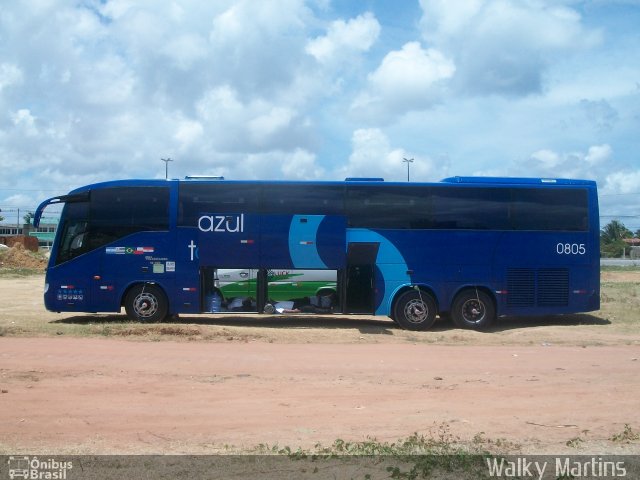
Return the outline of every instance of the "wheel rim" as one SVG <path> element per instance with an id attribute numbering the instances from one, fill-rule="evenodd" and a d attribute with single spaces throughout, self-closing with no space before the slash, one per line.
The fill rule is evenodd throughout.
<path id="1" fill-rule="evenodd" d="M 465 321 L 471 323 L 477 323 L 483 320 L 486 314 L 486 311 L 484 303 L 477 299 L 469 299 L 463 304 L 462 309 L 462 316 Z"/>
<path id="2" fill-rule="evenodd" d="M 159 305 L 157 298 L 153 294 L 146 292 L 142 292 L 137 295 L 133 303 L 133 308 L 136 315 L 140 318 L 150 318 L 158 311 Z"/>
<path id="3" fill-rule="evenodd" d="M 404 310 L 404 316 L 409 322 L 414 324 L 418 324 L 422 323 L 427 320 L 429 312 L 428 306 L 422 301 L 418 299 L 413 299 L 406 303 Z"/>

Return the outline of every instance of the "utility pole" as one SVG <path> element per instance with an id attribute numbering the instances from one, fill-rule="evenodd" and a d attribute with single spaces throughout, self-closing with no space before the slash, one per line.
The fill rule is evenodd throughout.
<path id="1" fill-rule="evenodd" d="M 407 164 L 407 182 L 410 182 L 410 163 L 413 163 L 415 159 L 411 158 L 412 159 L 403 158 L 402 162 Z"/>
<path id="2" fill-rule="evenodd" d="M 174 161 L 170 158 L 161 158 L 161 161 L 165 162 L 165 178 L 167 181 L 168 177 L 168 163 L 172 161 Z"/>

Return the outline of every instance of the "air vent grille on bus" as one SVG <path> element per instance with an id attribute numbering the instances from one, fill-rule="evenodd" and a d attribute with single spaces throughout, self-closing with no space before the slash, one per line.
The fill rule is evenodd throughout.
<path id="1" fill-rule="evenodd" d="M 567 269 L 542 269 L 538 271 L 538 283 L 537 302 L 539 306 L 567 306 L 569 297 L 569 277 Z"/>
<path id="2" fill-rule="evenodd" d="M 507 289 L 509 293 L 507 299 L 507 304 L 510 306 L 521 306 L 519 307 L 533 306 L 535 299 L 535 273 L 533 269 L 509 269 L 507 276 Z"/>
<path id="3" fill-rule="evenodd" d="M 509 293 L 507 299 L 508 306 L 516 307 L 549 306 L 567 306 L 569 299 L 569 274 L 567 269 L 539 269 L 516 268 L 507 270 L 507 288 Z"/>

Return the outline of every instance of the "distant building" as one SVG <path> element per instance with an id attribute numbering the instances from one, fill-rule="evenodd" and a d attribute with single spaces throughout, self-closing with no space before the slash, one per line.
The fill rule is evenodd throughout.
<path id="1" fill-rule="evenodd" d="M 43 217 L 38 228 L 34 230 L 32 223 L 33 219 L 30 220 L 30 224 L 27 226 L 29 229 L 28 235 L 37 237 L 40 247 L 50 247 L 53 243 L 60 218 L 58 217 Z"/>
<path id="2" fill-rule="evenodd" d="M 40 247 L 50 247 L 54 240 L 59 221 L 59 217 L 43 217 L 40 224 L 39 228 L 33 229 L 32 220 L 31 218 L 30 223 L 19 226 L 18 225 L 0 224 L 0 236 L 5 237 L 15 236 L 19 235 L 32 236 L 37 238 Z"/>
<path id="3" fill-rule="evenodd" d="M 640 258 L 640 238 L 627 238 L 622 240 L 628 245 L 629 259 L 636 259 Z"/>

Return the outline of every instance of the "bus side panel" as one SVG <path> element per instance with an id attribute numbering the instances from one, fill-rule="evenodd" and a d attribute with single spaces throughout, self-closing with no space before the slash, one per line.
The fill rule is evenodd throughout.
<path id="1" fill-rule="evenodd" d="M 390 310 L 393 300 L 392 296 L 396 290 L 402 286 L 411 284 L 411 276 L 405 259 L 397 245 L 394 244 L 393 231 L 375 231 L 367 229 L 348 229 L 346 233 L 347 246 L 351 243 L 378 244 L 378 249 L 375 261 L 375 287 L 374 310 L 376 315 L 390 315 Z"/>
<path id="2" fill-rule="evenodd" d="M 466 286 L 482 286 L 489 289 L 493 289 L 492 265 L 500 232 L 453 231 L 443 230 L 422 230 L 408 231 L 387 231 L 383 234 L 396 246 L 399 252 L 403 252 L 404 266 L 409 278 L 404 280 L 404 284 L 419 285 L 433 292 L 439 311 L 448 311 L 456 293 Z M 389 294 L 401 286 L 403 280 L 398 278 L 391 282 L 385 276 L 385 287 Z"/>
<path id="3" fill-rule="evenodd" d="M 599 306 L 599 279 L 591 272 L 599 272 L 599 267 L 593 263 L 599 254 L 599 246 L 590 236 L 589 232 L 511 232 L 504 236 L 498 246 L 499 253 L 496 257 L 495 273 L 498 278 L 498 313 L 502 315 L 539 315 L 584 312 L 596 310 Z"/>
<path id="4" fill-rule="evenodd" d="M 121 311 L 121 301 L 126 290 L 131 284 L 143 282 L 157 283 L 166 291 L 168 299 L 172 298 L 176 265 L 171 238 L 166 232 L 146 232 L 132 235 L 82 255 L 59 265 L 49 267 L 47 273 L 48 290 L 45 294 L 45 307 L 53 311 L 115 312 Z"/>
<path id="5" fill-rule="evenodd" d="M 174 297 L 171 308 L 173 313 L 197 313 L 201 311 L 200 257 L 200 251 L 198 243 L 199 238 L 197 228 L 185 227 L 178 227 L 175 245 L 176 263 L 176 271 Z"/>
<path id="6" fill-rule="evenodd" d="M 175 248 L 171 239 L 175 236 L 166 232 L 141 232 L 121 239 L 97 250 L 101 267 L 98 274 L 99 278 L 94 277 L 92 303 L 97 311 L 120 311 L 121 300 L 130 285 L 147 282 L 157 284 L 166 292 L 168 299 L 172 298 L 174 289 L 176 265 Z"/>
<path id="7" fill-rule="evenodd" d="M 345 251 L 345 232 L 346 220 L 344 216 L 310 215 L 266 215 L 262 217 L 261 238 L 260 267 L 265 268 L 292 269 L 337 269 L 344 267 Z"/>
<path id="8" fill-rule="evenodd" d="M 261 215 L 238 213 L 207 213 L 201 215 L 199 219 L 197 234 L 198 259 L 201 266 L 221 268 L 254 268 L 259 265 L 261 245 L 260 239 L 261 231 Z"/>
<path id="9" fill-rule="evenodd" d="M 420 230 L 411 232 L 386 230 L 378 233 L 398 254 L 387 258 L 386 262 L 395 264 L 393 268 L 378 256 L 378 266 L 383 271 L 377 285 L 379 305 L 377 313 L 390 308 L 394 291 L 404 285 L 420 285 L 433 291 L 440 311 L 448 311 L 458 291 L 466 287 L 486 288 L 495 297 L 498 315 L 541 315 L 555 313 L 570 313 L 592 311 L 599 307 L 598 244 L 589 232 L 544 232 Z M 401 278 L 388 273 L 392 271 L 406 270 L 409 278 Z"/>
<path id="10" fill-rule="evenodd" d="M 92 303 L 91 294 L 93 282 L 93 275 L 99 273 L 99 252 L 93 251 L 78 257 L 71 261 L 55 266 L 48 266 L 45 282 L 46 286 L 44 296 L 44 303 L 47 310 L 57 312 L 97 312 Z M 52 258 L 50 265 L 54 262 Z"/>

